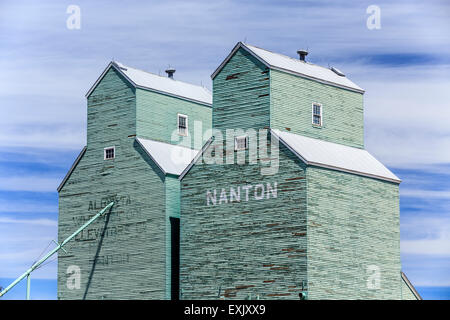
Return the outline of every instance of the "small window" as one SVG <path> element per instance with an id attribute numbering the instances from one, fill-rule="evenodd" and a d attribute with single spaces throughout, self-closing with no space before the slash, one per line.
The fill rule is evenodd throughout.
<path id="1" fill-rule="evenodd" d="M 312 108 L 312 124 L 315 126 L 322 126 L 322 105 L 321 105 L 317 103 L 313 103 Z"/>
<path id="2" fill-rule="evenodd" d="M 187 136 L 188 134 L 188 116 L 180 114 L 178 114 L 178 134 L 183 136 Z"/>
<path id="3" fill-rule="evenodd" d="M 236 137 L 235 140 L 235 151 L 240 150 L 246 150 L 248 147 L 248 137 L 246 136 L 242 136 L 240 137 Z"/>
<path id="4" fill-rule="evenodd" d="M 104 148 L 104 160 L 113 159 L 115 158 L 115 147 L 106 147 L 108 148 Z"/>

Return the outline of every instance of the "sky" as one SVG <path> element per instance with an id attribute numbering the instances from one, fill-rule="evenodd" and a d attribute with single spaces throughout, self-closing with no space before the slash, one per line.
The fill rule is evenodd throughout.
<path id="1" fill-rule="evenodd" d="M 86 141 L 86 93 L 111 60 L 155 73 L 162 73 L 170 65 L 176 67 L 176 79 L 212 88 L 210 76 L 239 40 L 294 57 L 299 48 L 309 49 L 308 61 L 325 66 L 335 66 L 365 90 L 365 148 L 403 180 L 400 188 L 402 269 L 425 298 L 450 299 L 450 38 L 450 1 L 338 1 L 334 0 L 296 1 L 271 0 L 245 1 L 57 1 L 16 1 L 0 0 L 0 286 L 5 287 L 33 263 L 57 236 L 58 199 L 56 189 Z M 32 299 L 56 299 L 56 261 L 52 261 L 33 273 Z M 67 7 L 76 4 L 80 9 L 80 29 L 67 28 Z M 372 5 L 380 7 L 380 29 L 369 29 L 367 8 Z M 9 298 L 19 299 L 25 296 L 23 285 L 12 291 Z"/>

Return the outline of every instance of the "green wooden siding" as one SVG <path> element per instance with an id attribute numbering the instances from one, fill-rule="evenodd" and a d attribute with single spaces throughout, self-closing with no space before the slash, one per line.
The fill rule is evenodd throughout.
<path id="1" fill-rule="evenodd" d="M 194 120 L 203 123 L 198 129 L 201 136 L 211 127 L 211 108 L 200 104 L 158 93 L 134 88 L 112 67 L 88 98 L 87 150 L 59 194 L 59 240 L 65 238 L 110 200 L 115 198 L 118 203 L 114 206 L 109 219 L 96 222 L 75 240 L 68 254 L 61 253 L 59 257 L 58 276 L 58 299 L 170 299 L 170 217 L 179 217 L 180 203 L 180 187 L 178 177 L 165 176 L 135 141 L 135 136 L 171 143 L 171 132 L 177 129 L 177 112 L 188 116 L 189 139 L 194 137 Z M 69 275 L 65 272 L 70 265 L 78 265 L 81 269 L 82 288 L 71 290 L 65 285 Z M 103 160 L 103 149 L 111 146 L 115 147 L 116 158 L 112 160 Z M 202 136 L 196 148 L 200 148 L 205 140 Z M 186 139 L 182 141 L 184 145 L 191 146 Z"/>
<path id="2" fill-rule="evenodd" d="M 272 176 L 261 176 L 257 165 L 208 165 L 198 161 L 183 179 L 181 190 L 181 286 L 184 299 L 240 299 L 249 297 L 267 299 L 298 299 L 301 281 L 305 281 L 309 299 L 401 299 L 401 294 L 398 185 L 352 174 L 313 167 L 307 167 L 281 145 L 279 173 Z M 227 63 L 213 81 L 213 128 L 224 131 L 229 128 L 256 129 L 270 127 L 341 144 L 363 148 L 363 95 L 277 71 L 270 71 L 241 48 Z M 279 198 L 262 201 L 224 203 L 214 206 L 207 206 L 206 191 L 216 189 L 219 194 L 233 186 L 257 183 L 261 181 L 279 181 Z M 312 102 L 323 104 L 323 127 L 315 129 L 312 125 Z M 372 288 L 368 285 L 368 267 L 380 267 L 380 289 Z M 225 155 L 235 151 L 225 149 Z M 302 235 L 298 241 L 294 235 Z"/>
<path id="3" fill-rule="evenodd" d="M 117 201 L 111 213 L 104 218 L 95 222 L 72 241 L 67 249 L 68 253 L 60 252 L 58 259 L 58 299 L 165 299 L 165 194 L 163 177 L 134 141 L 135 125 L 135 104 L 134 91 L 112 68 L 88 99 L 88 142 L 87 151 L 60 192 L 59 203 L 58 237 L 60 242 L 67 237 L 111 200 Z M 67 267 L 75 265 L 81 268 L 81 289 L 69 289 L 66 284 L 68 279 Z M 103 161 L 103 147 L 111 145 L 116 146 L 116 159 Z"/>
<path id="4" fill-rule="evenodd" d="M 308 213 L 308 286 L 310 299 L 401 299 L 399 204 L 398 185 L 391 183 L 341 172 L 312 167 L 306 169 L 307 183 Z M 369 289 L 367 285 L 368 276 L 367 268 L 372 265 L 378 266 L 380 270 L 380 289 Z"/>
<path id="5" fill-rule="evenodd" d="M 409 299 L 411 292 L 405 285 L 400 272 L 399 197 L 397 184 L 347 173 L 315 167 L 308 167 L 280 143 L 279 170 L 275 175 L 261 175 L 263 156 L 257 157 L 258 164 L 204 164 L 201 157 L 181 181 L 176 176 L 164 175 L 134 140 L 138 137 L 172 143 L 172 133 L 177 130 L 177 113 L 188 115 L 189 136 L 181 143 L 199 149 L 206 139 L 204 133 L 211 128 L 221 130 L 225 138 L 226 129 L 255 130 L 273 128 L 315 138 L 360 148 L 364 147 L 363 95 L 278 71 L 270 70 L 243 49 L 239 49 L 213 80 L 213 108 L 148 90 L 133 88 L 116 70 L 110 69 L 88 99 L 87 150 L 59 194 L 59 242 L 65 238 L 112 200 L 117 201 L 111 213 L 82 232 L 68 247 L 68 253 L 60 252 L 58 259 L 58 299 L 170 299 L 171 282 L 171 250 L 170 217 L 180 217 L 180 286 L 182 299 L 298 299 L 303 283 L 310 299 Z M 73 264 L 81 268 L 81 289 L 69 289 L 67 268 Z M 314 128 L 311 122 L 313 101 L 323 105 L 323 128 Z M 380 270 L 380 289 L 369 289 L 367 266 L 378 266 Z M 276 197 L 268 192 L 262 200 L 255 197 L 255 185 L 277 188 Z M 103 148 L 115 145 L 117 157 L 113 160 L 103 160 Z M 230 201 L 230 189 L 240 187 L 240 201 Z M 207 203 L 207 191 L 215 191 L 217 204 Z M 227 145 L 223 155 L 235 155 L 234 145 Z M 201 132 L 194 132 L 194 120 L 202 121 Z M 247 202 L 244 186 L 252 186 Z M 221 201 L 220 196 L 225 189 L 228 202 Z M 199 134 L 203 135 L 195 146 L 193 138 Z"/>
<path id="6" fill-rule="evenodd" d="M 270 70 L 270 93 L 271 97 L 270 122 L 272 128 L 288 131 L 301 135 L 360 148 L 364 148 L 364 129 L 363 98 L 362 94 L 324 84 L 297 76 L 275 70 Z M 321 103 L 323 110 L 323 127 L 314 127 L 312 123 L 312 103 Z"/>
<path id="7" fill-rule="evenodd" d="M 261 163 L 240 165 L 236 164 L 218 165 L 210 165 L 198 162 L 183 179 L 181 189 L 181 212 L 180 283 L 183 299 L 242 299 L 246 298 L 275 299 L 297 299 L 302 282 L 306 282 L 306 222 L 305 218 L 306 201 L 305 172 L 298 159 L 283 149 L 280 159 L 280 173 L 270 176 L 262 176 L 261 171 Z M 244 50 L 238 50 L 213 81 L 213 128 L 221 131 L 225 138 L 226 129 L 258 130 L 269 126 L 270 99 L 269 92 L 269 70 Z M 277 198 L 255 200 L 251 189 L 249 202 L 244 201 L 208 206 L 206 202 L 206 191 L 216 189 L 218 202 L 222 189 L 229 193 L 231 187 L 261 184 L 267 187 L 267 183 L 277 183 Z M 234 154 L 234 145 L 226 145 L 225 154 Z M 241 190 L 243 198 L 245 192 Z"/>
<path id="8" fill-rule="evenodd" d="M 269 127 L 269 115 L 270 111 L 269 106 L 270 101 L 269 88 L 269 70 L 246 51 L 240 48 L 236 53 L 228 62 L 217 76 L 213 79 L 213 128 L 223 131 L 223 135 L 226 129 L 230 129 L 241 128 L 245 130 L 252 128 L 256 129 L 259 128 Z"/>
<path id="9" fill-rule="evenodd" d="M 115 69 L 111 68 L 104 77 L 103 80 L 87 99 L 87 144 L 91 149 L 100 147 L 103 151 L 103 147 L 113 146 L 115 141 L 136 133 L 135 116 L 136 118 L 136 107 L 135 90 Z M 103 152 L 97 154 L 99 160 L 103 160 Z"/>
<path id="10" fill-rule="evenodd" d="M 174 144 L 179 144 L 194 148 L 194 120 L 201 122 L 201 128 L 197 129 L 200 135 L 199 142 L 195 147 L 196 149 L 200 149 L 204 142 L 210 137 L 203 137 L 204 133 L 211 128 L 211 117 L 212 111 L 210 107 L 167 95 L 146 90 L 136 89 L 137 111 L 136 130 L 137 136 L 148 139 L 161 141 Z M 180 113 L 188 116 L 188 136 L 184 137 L 177 135 L 177 114 Z M 175 131 L 174 137 L 180 141 L 172 141 L 172 135 Z"/>
<path id="11" fill-rule="evenodd" d="M 260 172 L 260 165 L 211 165 L 198 162 L 183 179 L 181 190 L 181 222 L 180 275 L 180 285 L 183 299 L 298 299 L 302 283 L 306 281 L 306 187 L 304 166 L 285 147 L 280 150 L 280 170 L 278 174 L 264 177 Z M 245 201 L 245 191 L 241 189 L 241 202 L 218 203 L 223 187 L 229 196 L 231 187 L 261 184 L 266 185 L 277 183 L 277 196 L 258 200 L 254 199 L 254 189 L 250 189 L 248 201 Z M 217 204 L 208 206 L 206 200 L 206 191 L 217 189 Z"/>

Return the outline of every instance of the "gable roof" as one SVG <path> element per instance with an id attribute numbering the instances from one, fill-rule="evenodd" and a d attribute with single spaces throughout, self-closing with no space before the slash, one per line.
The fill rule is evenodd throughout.
<path id="1" fill-rule="evenodd" d="M 140 138 L 136 138 L 136 140 L 161 170 L 165 174 L 171 174 L 179 176 L 192 161 L 199 152 L 199 150 L 192 149 L 182 146 L 170 144 L 158 141 Z"/>
<path id="2" fill-rule="evenodd" d="M 271 132 L 287 147 L 303 161 L 308 165 L 311 165 L 341 171 L 388 181 L 396 183 L 401 183 L 400 179 L 375 158 L 367 151 L 363 149 L 346 146 L 344 145 L 307 137 L 288 132 L 283 132 L 276 129 L 271 129 Z"/>
<path id="3" fill-rule="evenodd" d="M 414 295 L 415 296 L 417 300 L 423 300 L 423 299 L 412 284 L 409 280 L 406 275 L 403 271 L 401 271 L 401 275 L 402 279 Z"/>
<path id="4" fill-rule="evenodd" d="M 63 187 L 80 161 L 84 155 L 87 149 L 87 146 L 85 146 L 81 151 L 73 163 L 71 167 L 65 176 L 60 184 L 57 189 L 58 192 L 60 192 Z"/>
<path id="5" fill-rule="evenodd" d="M 365 93 L 363 89 L 344 76 L 339 75 L 330 69 L 284 55 L 276 53 L 250 45 L 239 42 L 227 57 L 214 72 L 211 76 L 213 80 L 235 53 L 238 49 L 243 48 L 264 64 L 269 68 L 296 75 L 323 83 L 354 91 L 361 93 Z"/>
<path id="6" fill-rule="evenodd" d="M 212 137 L 210 137 L 205 143 L 202 148 L 195 156 L 185 169 L 182 172 L 179 177 L 179 180 L 182 180 L 184 177 L 197 162 L 202 155 L 203 155 L 206 150 L 210 145 L 212 142 L 214 138 Z"/>
<path id="7" fill-rule="evenodd" d="M 116 70 L 130 82 L 134 87 L 165 94 L 203 104 L 208 106 L 212 106 L 212 95 L 210 91 L 204 87 L 172 79 L 168 77 L 161 76 L 148 72 L 126 66 L 118 62 L 111 61 L 103 72 L 86 94 L 86 98 L 90 96 L 90 95 L 106 74 L 110 68 L 114 68 Z"/>

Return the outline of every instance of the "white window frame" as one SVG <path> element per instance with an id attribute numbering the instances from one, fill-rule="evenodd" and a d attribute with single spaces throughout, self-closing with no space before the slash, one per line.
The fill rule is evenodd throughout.
<path id="1" fill-rule="evenodd" d="M 177 116 L 177 131 L 180 136 L 188 136 L 189 133 L 188 128 L 188 116 L 183 114 L 178 113 Z M 185 129 L 185 134 L 184 134 L 180 132 L 180 128 L 179 124 L 180 117 L 184 117 L 185 119 L 186 128 Z"/>
<path id="2" fill-rule="evenodd" d="M 239 136 L 235 137 L 235 143 L 234 150 L 237 151 L 244 150 L 248 149 L 248 136 L 244 135 L 246 136 Z M 245 144 L 244 148 L 238 148 L 238 139 L 245 139 Z"/>
<path id="3" fill-rule="evenodd" d="M 116 152 L 115 151 L 115 146 L 112 146 L 104 148 L 104 160 L 111 160 L 115 159 Z M 113 149 L 113 152 L 114 154 L 112 158 L 107 158 L 106 155 L 106 151 L 111 149 L 112 149 Z"/>
<path id="4" fill-rule="evenodd" d="M 323 127 L 323 108 L 322 104 L 313 102 L 312 105 L 312 121 L 312 125 L 316 127 Z M 314 121 L 314 106 L 319 106 L 320 108 L 320 124 L 316 124 Z"/>

